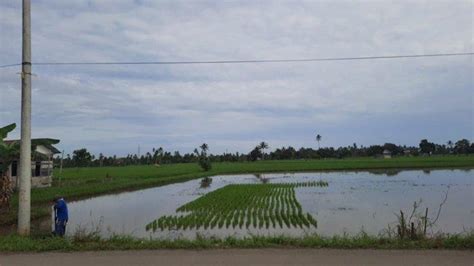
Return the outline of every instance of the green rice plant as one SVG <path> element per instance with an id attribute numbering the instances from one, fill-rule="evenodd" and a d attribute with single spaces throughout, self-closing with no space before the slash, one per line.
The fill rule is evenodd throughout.
<path id="1" fill-rule="evenodd" d="M 275 214 L 272 210 L 269 214 L 269 218 L 271 223 L 271 225 L 274 229 L 276 226 L 276 219 Z"/>
<path id="2" fill-rule="evenodd" d="M 224 217 L 220 217 L 219 220 L 218 224 L 218 228 L 220 229 L 224 226 L 225 222 L 225 218 Z"/>
<path id="3" fill-rule="evenodd" d="M 212 217 L 213 216 L 207 215 L 205 218 L 204 222 L 203 226 L 204 224 L 204 229 L 208 229 L 209 228 Z"/>
<path id="4" fill-rule="evenodd" d="M 235 228 L 239 223 L 239 218 L 240 214 L 239 216 L 240 211 L 238 210 L 236 210 L 233 215 L 232 223 L 232 227 Z"/>
<path id="5" fill-rule="evenodd" d="M 307 214 L 307 218 L 310 224 L 312 224 L 316 229 L 317 227 L 317 222 L 308 212 Z"/>
<path id="6" fill-rule="evenodd" d="M 195 227 L 198 231 L 203 225 L 203 217 L 199 215 L 195 215 L 195 220 L 194 218 L 195 223 Z"/>
<path id="7" fill-rule="evenodd" d="M 210 221 L 209 223 L 209 227 L 211 228 L 215 228 L 218 222 L 219 218 L 218 216 L 213 216 Z"/>
<path id="8" fill-rule="evenodd" d="M 178 216 L 180 217 L 176 217 L 176 228 L 177 230 L 181 229 L 182 225 L 183 227 L 183 222 L 184 222 L 182 217 L 184 216 Z"/>
<path id="9" fill-rule="evenodd" d="M 259 228 L 262 228 L 264 224 L 265 220 L 264 222 L 263 209 L 264 208 L 259 208 L 258 210 L 258 214 Z"/>
<path id="10" fill-rule="evenodd" d="M 288 228 L 290 228 L 289 216 L 282 210 L 281 209 L 280 216 L 281 216 L 283 221 Z"/>
<path id="11" fill-rule="evenodd" d="M 282 219 L 280 215 L 280 212 L 278 211 L 275 212 L 276 219 L 281 229 L 282 227 L 283 229 L 283 223 Z"/>
<path id="12" fill-rule="evenodd" d="M 230 226 L 232 222 L 233 214 L 231 211 L 229 214 L 227 214 L 225 221 L 226 228 L 230 228 L 228 227 Z"/>
<path id="13" fill-rule="evenodd" d="M 179 207 L 176 211 L 180 215 L 163 216 L 156 220 L 146 225 L 146 230 L 152 231 L 170 229 L 184 230 L 191 229 L 210 229 L 228 227 L 250 228 L 251 226 L 255 228 L 267 228 L 279 226 L 283 228 L 284 225 L 289 228 L 294 227 L 304 227 L 317 226 L 316 220 L 308 213 L 304 214 L 301 205 L 297 200 L 296 195 L 295 188 L 302 187 L 327 186 L 327 182 L 321 180 L 309 182 L 270 184 L 241 184 L 229 185 L 209 193 L 193 201 L 187 203 Z"/>
<path id="14" fill-rule="evenodd" d="M 268 215 L 267 216 L 266 212 L 264 213 L 265 227 L 268 229 L 270 225 L 270 219 Z"/>
<path id="15" fill-rule="evenodd" d="M 251 207 L 250 207 L 246 209 L 245 212 L 245 227 L 248 229 L 250 227 L 251 223 Z"/>
<path id="16" fill-rule="evenodd" d="M 245 216 L 245 210 L 240 210 L 239 215 L 239 227 L 241 230 L 244 224 Z"/>
<path id="17" fill-rule="evenodd" d="M 253 227 L 256 228 L 257 228 L 257 210 L 254 208 L 252 211 L 252 219 Z"/>

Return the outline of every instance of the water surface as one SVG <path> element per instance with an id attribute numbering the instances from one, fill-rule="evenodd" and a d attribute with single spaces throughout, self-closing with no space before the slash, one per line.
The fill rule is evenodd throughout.
<path id="1" fill-rule="evenodd" d="M 103 236 L 109 236 L 113 234 L 125 234 L 137 237 L 156 238 L 193 238 L 198 233 L 205 236 L 216 236 L 275 235 L 299 236 L 314 233 L 327 236 L 358 233 L 362 230 L 370 234 L 376 235 L 385 231 L 389 226 L 394 227 L 400 210 L 410 214 L 413 209 L 413 202 L 421 202 L 420 213 L 424 213 L 426 206 L 429 211 L 428 216 L 434 219 L 437 215 L 440 205 L 447 195 L 447 201 L 443 204 L 437 224 L 430 228 L 429 232 L 459 233 L 472 230 L 474 226 L 474 201 L 473 172 L 469 170 L 402 170 L 347 172 L 297 173 L 251 175 L 228 175 L 214 176 L 209 188 L 200 188 L 200 180 L 195 180 L 132 192 L 103 196 L 69 203 L 70 221 L 66 234 L 72 235 L 78 228 L 90 231 L 98 229 Z M 297 200 L 301 203 L 304 212 L 310 213 L 318 222 L 318 229 L 285 228 L 255 229 L 231 229 L 169 230 L 153 232 L 144 230 L 147 224 L 164 215 L 174 215 L 177 208 L 207 193 L 229 184 L 242 183 L 261 183 L 263 178 L 270 183 L 298 182 L 324 180 L 329 183 L 329 187 L 303 187 L 295 188 Z"/>

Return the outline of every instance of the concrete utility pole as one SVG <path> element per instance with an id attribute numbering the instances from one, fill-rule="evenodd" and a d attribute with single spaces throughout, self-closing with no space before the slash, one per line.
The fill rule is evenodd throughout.
<path id="1" fill-rule="evenodd" d="M 21 136 L 20 159 L 20 168 L 19 175 L 20 179 L 18 221 L 18 234 L 24 236 L 28 236 L 30 233 L 31 194 L 31 31 L 30 0 L 23 0 L 23 14 L 22 47 L 22 71 L 21 75 L 22 83 L 21 124 Z"/>
<path id="2" fill-rule="evenodd" d="M 62 174 L 63 166 L 64 151 L 64 149 L 61 154 L 60 167 L 59 173 Z"/>

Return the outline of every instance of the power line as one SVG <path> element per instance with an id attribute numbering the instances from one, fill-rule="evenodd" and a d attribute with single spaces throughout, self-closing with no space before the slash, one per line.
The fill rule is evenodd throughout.
<path id="1" fill-rule="evenodd" d="M 103 62 L 40 62 L 32 63 L 32 65 L 43 66 L 62 66 L 85 65 L 169 65 L 204 64 L 233 64 L 256 63 L 277 63 L 300 62 L 336 61 L 365 60 L 390 59 L 410 58 L 433 57 L 460 56 L 470 56 L 474 55 L 473 51 L 468 53 L 451 53 L 429 54 L 400 55 L 380 56 L 352 57 L 315 58 L 297 59 L 279 59 L 257 60 L 227 60 L 205 61 L 143 61 Z M 14 67 L 22 64 L 11 64 L 9 65 L 2 65 L 0 68 Z"/>
<path id="2" fill-rule="evenodd" d="M 23 64 L 19 63 L 17 64 L 13 64 L 5 65 L 1 65 L 0 68 L 6 68 L 16 66 L 20 66 Z"/>

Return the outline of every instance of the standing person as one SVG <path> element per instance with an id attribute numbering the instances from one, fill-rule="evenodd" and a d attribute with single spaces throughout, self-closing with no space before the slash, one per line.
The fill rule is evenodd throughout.
<path id="1" fill-rule="evenodd" d="M 64 236 L 66 228 L 66 225 L 68 221 L 68 211 L 67 204 L 63 197 L 57 197 L 53 199 L 54 205 L 54 211 L 55 229 L 54 234 L 58 236 Z"/>

